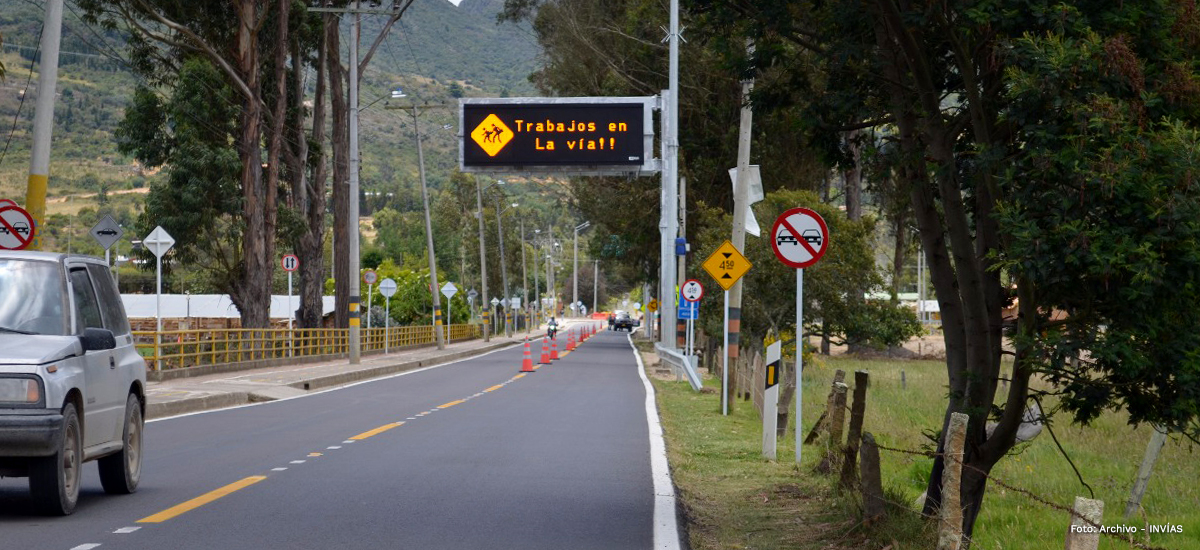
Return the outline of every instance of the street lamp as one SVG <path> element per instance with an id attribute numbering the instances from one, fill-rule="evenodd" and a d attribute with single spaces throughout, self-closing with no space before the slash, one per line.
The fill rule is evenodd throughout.
<path id="1" fill-rule="evenodd" d="M 590 221 L 586 221 L 574 228 L 573 273 L 573 293 L 572 308 L 578 313 L 579 310 L 578 305 L 578 236 L 581 231 L 587 229 L 590 225 Z"/>
<path id="2" fill-rule="evenodd" d="M 482 194 L 485 189 L 489 189 L 495 185 L 502 185 L 506 183 L 501 179 L 485 187 L 480 184 L 478 179 L 476 179 L 477 187 L 477 214 L 479 229 L 480 261 L 482 294 L 480 295 L 484 338 L 485 342 L 490 341 L 491 332 L 490 328 L 488 292 L 487 283 L 485 244 L 484 221 L 482 207 Z"/>
<path id="3" fill-rule="evenodd" d="M 501 222 L 503 213 L 518 206 L 518 203 L 513 203 L 508 207 L 501 209 L 499 197 L 497 200 L 497 221 L 500 257 L 500 266 L 504 288 L 505 320 L 505 328 L 506 336 L 512 337 L 510 298 L 504 247 L 504 242 Z"/>

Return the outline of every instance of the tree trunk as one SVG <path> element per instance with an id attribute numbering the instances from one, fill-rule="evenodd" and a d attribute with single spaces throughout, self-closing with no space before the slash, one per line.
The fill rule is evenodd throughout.
<path id="1" fill-rule="evenodd" d="M 326 200 L 325 196 L 327 172 L 325 148 L 325 126 L 328 52 L 327 43 L 329 26 L 336 28 L 337 19 L 330 14 L 324 14 L 323 19 L 324 32 L 319 43 L 312 129 L 312 141 L 318 145 L 312 176 L 305 181 L 302 191 L 304 197 L 302 213 L 306 222 L 306 230 L 300 239 L 298 254 L 301 260 L 301 268 L 299 325 L 304 328 L 318 328 L 322 326 L 325 275 L 323 246 L 324 242 Z M 306 165 L 308 155 L 303 155 Z"/>
<path id="2" fill-rule="evenodd" d="M 862 217 L 862 174 L 860 158 L 860 152 L 861 146 L 859 142 L 861 130 L 855 130 L 847 133 L 845 137 L 848 150 L 851 156 L 851 166 L 843 174 L 845 189 L 845 199 L 847 218 L 853 221 L 859 221 Z"/>
<path id="3" fill-rule="evenodd" d="M 243 97 L 239 134 L 236 146 L 242 161 L 241 182 L 243 194 L 243 220 L 245 224 L 242 249 L 243 261 L 241 277 L 235 284 L 236 290 L 230 298 L 240 310 L 242 328 L 260 328 L 269 326 L 270 286 L 273 263 L 267 255 L 273 251 L 274 229 L 264 214 L 268 209 L 273 210 L 273 205 L 267 204 L 268 194 L 262 175 L 261 144 L 262 111 L 259 72 L 260 66 L 257 36 L 256 11 L 253 2 L 241 2 L 238 6 L 239 25 L 236 41 L 236 67 L 251 94 Z"/>
<path id="4" fill-rule="evenodd" d="M 901 283 L 903 277 L 908 247 L 908 232 L 907 228 L 908 208 L 897 208 L 893 217 L 893 230 L 895 237 L 895 245 L 893 255 L 891 290 L 891 298 L 893 303 L 898 303 Z"/>
<path id="5" fill-rule="evenodd" d="M 335 327 L 344 328 L 349 326 L 350 277 L 358 275 L 349 273 L 349 248 L 346 243 L 349 211 L 349 132 L 348 123 L 349 109 L 344 86 L 349 78 L 340 60 L 339 25 L 330 24 L 326 32 L 328 48 L 327 58 L 331 96 L 333 165 L 334 261 L 335 295 Z"/>

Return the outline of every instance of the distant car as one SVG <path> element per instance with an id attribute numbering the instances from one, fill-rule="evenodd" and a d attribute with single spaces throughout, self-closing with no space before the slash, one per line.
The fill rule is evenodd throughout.
<path id="1" fill-rule="evenodd" d="M 0 251 L 0 296 L 19 296 L 22 300 L 0 300 L 0 477 L 27 477 L 35 506 L 46 514 L 65 515 L 73 513 L 80 495 L 82 464 L 98 459 L 101 485 L 108 494 L 128 494 L 137 490 L 141 466 L 146 364 L 136 350 L 126 314 L 109 269 L 102 259 L 53 253 Z"/>
<path id="2" fill-rule="evenodd" d="M 622 330 L 631 331 L 636 326 L 634 321 L 627 313 L 621 312 L 615 318 L 613 324 L 613 330 Z"/>
<path id="3" fill-rule="evenodd" d="M 105 228 L 97 231 L 96 234 L 106 236 L 116 236 L 119 234 L 117 230 L 109 228 Z"/>

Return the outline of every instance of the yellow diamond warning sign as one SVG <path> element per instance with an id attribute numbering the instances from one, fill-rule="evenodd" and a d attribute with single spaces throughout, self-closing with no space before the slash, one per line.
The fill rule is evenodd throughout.
<path id="1" fill-rule="evenodd" d="M 493 157 L 503 149 L 514 137 L 513 131 L 495 114 L 489 114 L 470 134 L 472 138 L 488 155 Z"/>

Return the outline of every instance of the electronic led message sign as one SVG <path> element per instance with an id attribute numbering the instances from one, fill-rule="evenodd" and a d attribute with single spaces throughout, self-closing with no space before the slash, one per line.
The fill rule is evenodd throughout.
<path id="1" fill-rule="evenodd" d="M 465 99 L 460 102 L 460 166 L 463 172 L 555 172 L 624 173 L 657 171 L 657 160 L 653 158 L 653 110 L 656 98 L 541 98 Z"/>

